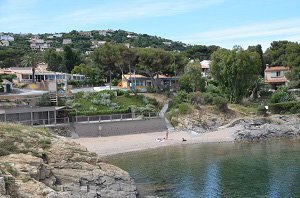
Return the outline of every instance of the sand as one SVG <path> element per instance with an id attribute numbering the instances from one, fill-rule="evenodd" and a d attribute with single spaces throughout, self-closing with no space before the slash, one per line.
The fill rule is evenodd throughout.
<path id="1" fill-rule="evenodd" d="M 86 147 L 89 151 L 94 152 L 101 156 L 106 156 L 123 153 L 157 148 L 167 146 L 182 144 L 208 143 L 217 142 L 234 142 L 233 132 L 233 128 L 225 129 L 219 129 L 218 131 L 199 134 L 193 134 L 186 132 L 170 132 L 166 141 L 159 142 L 155 139 L 159 138 L 163 138 L 166 136 L 166 132 L 162 132 L 148 133 L 128 135 L 116 136 L 105 137 L 87 138 L 82 138 L 74 139 L 74 141 Z M 183 143 L 182 138 L 188 140 Z"/>

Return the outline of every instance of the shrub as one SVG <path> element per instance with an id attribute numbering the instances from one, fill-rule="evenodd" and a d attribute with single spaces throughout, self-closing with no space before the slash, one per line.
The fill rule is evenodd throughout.
<path id="1" fill-rule="evenodd" d="M 179 104 L 184 102 L 186 103 L 190 103 L 191 101 L 191 94 L 190 94 L 185 91 L 181 91 L 177 92 L 177 94 L 174 98 L 174 105 L 179 105 Z"/>
<path id="2" fill-rule="evenodd" d="M 195 93 L 191 93 L 191 103 L 195 105 L 198 105 L 205 104 L 203 96 L 203 94 L 199 92 L 193 92 Z"/>
<path id="3" fill-rule="evenodd" d="M 284 102 L 293 101 L 294 99 L 293 95 L 287 92 L 283 91 L 278 91 L 274 93 L 273 93 L 270 100 L 271 103 L 280 103 Z"/>
<path id="4" fill-rule="evenodd" d="M 260 116 L 266 116 L 267 114 L 267 108 L 266 110 L 265 105 L 259 105 L 257 108 L 256 114 Z"/>
<path id="5" fill-rule="evenodd" d="M 192 105 L 188 103 L 181 103 L 180 105 L 179 103 L 178 109 L 180 114 L 185 115 L 191 113 L 192 113 L 193 109 Z"/>
<path id="6" fill-rule="evenodd" d="M 220 111 L 225 112 L 228 110 L 227 101 L 224 97 L 218 96 L 217 96 L 213 98 L 213 105 L 216 105 Z"/>
<path id="7" fill-rule="evenodd" d="M 213 94 L 209 93 L 203 93 L 203 97 L 205 105 L 206 104 L 212 104 L 213 102 L 214 97 Z"/>
<path id="8" fill-rule="evenodd" d="M 270 111 L 273 113 L 281 114 L 290 113 L 300 113 L 300 102 L 296 101 L 288 101 L 290 102 L 274 103 L 269 104 Z"/>
<path id="9" fill-rule="evenodd" d="M 50 98 L 48 93 L 44 94 L 43 94 L 39 100 L 38 100 L 36 105 L 39 106 L 43 107 L 50 106 L 51 106 L 51 103 Z"/>

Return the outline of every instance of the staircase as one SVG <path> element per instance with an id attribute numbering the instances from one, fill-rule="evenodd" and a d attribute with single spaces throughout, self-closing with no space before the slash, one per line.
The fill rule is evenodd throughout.
<path id="1" fill-rule="evenodd" d="M 58 97 L 56 92 L 49 92 L 49 95 L 51 103 L 53 104 L 54 103 L 57 107 L 58 103 Z"/>

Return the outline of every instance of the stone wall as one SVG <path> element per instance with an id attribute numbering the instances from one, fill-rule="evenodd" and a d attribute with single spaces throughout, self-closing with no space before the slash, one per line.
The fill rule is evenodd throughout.
<path id="1" fill-rule="evenodd" d="M 156 118 L 154 119 L 139 120 L 127 121 L 109 122 L 95 123 L 77 123 L 73 125 L 73 130 L 77 133 L 79 137 L 94 137 L 103 136 L 101 137 L 108 136 L 122 135 L 131 134 L 143 133 L 156 132 L 161 132 L 167 130 L 166 124 L 163 118 Z"/>

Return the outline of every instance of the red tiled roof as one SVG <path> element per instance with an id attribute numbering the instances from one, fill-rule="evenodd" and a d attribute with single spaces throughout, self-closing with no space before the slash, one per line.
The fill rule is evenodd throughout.
<path id="1" fill-rule="evenodd" d="M 287 79 L 283 78 L 277 78 L 279 79 L 274 78 L 276 79 L 269 79 L 264 81 L 267 83 L 283 83 L 287 82 Z"/>
<path id="2" fill-rule="evenodd" d="M 281 66 L 271 66 L 273 67 L 269 67 L 265 69 L 266 72 L 271 71 L 285 71 L 289 70 L 289 67 Z"/>

